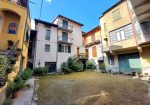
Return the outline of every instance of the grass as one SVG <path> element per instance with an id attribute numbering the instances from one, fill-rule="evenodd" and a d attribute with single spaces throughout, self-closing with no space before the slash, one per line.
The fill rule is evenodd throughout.
<path id="1" fill-rule="evenodd" d="M 39 97 L 38 104 L 39 105 L 150 105 L 150 101 L 148 98 L 148 93 L 149 87 L 145 82 L 138 80 L 133 80 L 129 77 L 121 76 L 117 75 L 103 74 L 96 72 L 83 72 L 79 73 L 75 73 L 66 75 L 57 75 L 59 74 L 54 75 L 50 75 L 45 77 L 39 77 L 39 82 L 38 80 L 39 88 L 37 93 Z"/>

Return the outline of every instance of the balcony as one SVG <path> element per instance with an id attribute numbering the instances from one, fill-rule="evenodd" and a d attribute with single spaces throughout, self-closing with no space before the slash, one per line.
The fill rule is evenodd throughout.
<path id="1" fill-rule="evenodd" d="M 100 44 L 102 42 L 100 40 L 96 40 L 92 42 L 85 45 L 85 47 L 90 47 L 94 45 Z"/>
<path id="2" fill-rule="evenodd" d="M 65 44 L 71 44 L 69 45 L 73 44 L 73 38 L 63 39 L 63 37 L 59 36 L 58 39 L 58 43 Z"/>
<path id="3" fill-rule="evenodd" d="M 149 33 L 145 33 L 137 35 L 137 40 L 139 45 L 150 43 L 150 31 Z"/>
<path id="4" fill-rule="evenodd" d="M 10 2 L 24 7 L 27 8 L 29 7 L 29 1 L 27 0 L 6 0 L 4 1 L 9 1 Z"/>
<path id="5" fill-rule="evenodd" d="M 73 31 L 73 26 L 69 25 L 64 25 L 63 23 L 59 23 L 58 26 L 59 29 L 64 31 L 67 32 L 72 33 Z"/>

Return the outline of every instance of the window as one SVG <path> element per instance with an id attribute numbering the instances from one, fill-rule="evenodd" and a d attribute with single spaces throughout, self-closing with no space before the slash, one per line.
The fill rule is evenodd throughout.
<path id="1" fill-rule="evenodd" d="M 60 44 L 58 44 L 58 52 L 64 52 L 64 45 Z"/>
<path id="2" fill-rule="evenodd" d="M 93 57 L 97 57 L 97 50 L 95 45 L 93 48 L 92 46 L 92 49 Z"/>
<path id="3" fill-rule="evenodd" d="M 46 28 L 45 39 L 46 40 L 50 40 L 50 36 L 51 30 L 47 29 Z"/>
<path id="4" fill-rule="evenodd" d="M 119 9 L 117 10 L 112 13 L 113 17 L 114 22 L 115 21 L 121 18 L 120 10 Z"/>
<path id="5" fill-rule="evenodd" d="M 60 52 L 71 53 L 71 46 L 69 45 L 58 44 L 58 52 Z"/>
<path id="6" fill-rule="evenodd" d="M 47 45 L 46 43 L 45 48 L 45 52 L 50 52 L 50 45 Z"/>
<path id="7" fill-rule="evenodd" d="M 111 55 L 112 56 L 108 56 L 108 61 L 109 65 L 114 65 L 115 64 L 114 59 L 115 58 Z"/>
<path id="8" fill-rule="evenodd" d="M 111 32 L 110 32 L 109 36 L 110 34 L 110 39 L 111 43 L 119 41 L 124 40 L 131 38 L 133 34 L 132 25 L 131 24 L 126 26 L 125 26 L 121 28 Z"/>
<path id="9" fill-rule="evenodd" d="M 68 21 L 64 20 L 63 21 L 63 28 L 68 29 Z"/>
<path id="10" fill-rule="evenodd" d="M 18 28 L 16 23 L 10 23 L 8 29 L 8 33 L 11 34 L 16 34 L 17 32 L 17 28 Z"/>
<path id="11" fill-rule="evenodd" d="M 106 23 L 104 23 L 104 31 L 107 31 Z"/>
<path id="12" fill-rule="evenodd" d="M 64 42 L 68 42 L 68 33 L 64 32 L 62 32 L 62 41 Z"/>

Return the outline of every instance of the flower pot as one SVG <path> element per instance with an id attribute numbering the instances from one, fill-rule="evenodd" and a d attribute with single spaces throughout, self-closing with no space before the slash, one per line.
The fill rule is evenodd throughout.
<path id="1" fill-rule="evenodd" d="M 15 98 L 19 97 L 21 92 L 19 91 L 15 91 L 12 95 L 13 98 Z"/>

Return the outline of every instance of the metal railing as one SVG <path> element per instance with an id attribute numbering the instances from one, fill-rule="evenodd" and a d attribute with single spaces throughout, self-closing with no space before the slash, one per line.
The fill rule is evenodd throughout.
<path id="1" fill-rule="evenodd" d="M 58 22 L 58 27 L 68 30 L 74 31 L 73 30 L 73 26 L 69 25 L 64 25 L 64 24 L 60 22 L 59 24 Z"/>
<path id="2" fill-rule="evenodd" d="M 30 7 L 29 6 L 29 0 L 6 0 L 13 3 L 15 3 L 26 8 Z"/>
<path id="3" fill-rule="evenodd" d="M 73 38 L 63 39 L 63 37 L 61 36 L 58 37 L 58 42 L 69 43 L 73 43 Z"/>
<path id="4" fill-rule="evenodd" d="M 8 57 L 12 57 L 10 56 L 14 55 L 15 52 L 18 47 L 19 43 L 19 39 L 15 44 L 9 51 L 6 56 Z"/>

